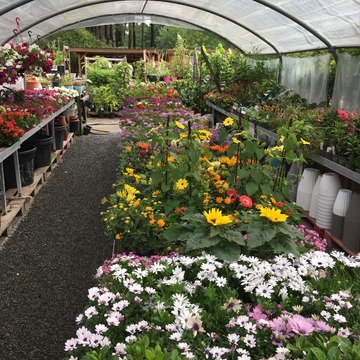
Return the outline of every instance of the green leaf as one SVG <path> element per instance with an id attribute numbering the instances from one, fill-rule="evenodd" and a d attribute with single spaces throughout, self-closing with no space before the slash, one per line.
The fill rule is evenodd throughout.
<path id="1" fill-rule="evenodd" d="M 289 238 L 284 238 L 278 237 L 277 236 L 276 241 L 272 241 L 270 244 L 275 253 L 293 254 L 296 256 L 300 255 L 299 249 L 298 248 L 296 244 L 293 240 Z"/>
<path id="2" fill-rule="evenodd" d="M 171 188 L 172 187 L 168 184 L 167 186 L 165 183 L 162 183 L 161 186 L 161 191 L 164 193 L 168 192 Z"/>
<path id="3" fill-rule="evenodd" d="M 145 349 L 145 356 L 147 360 L 152 360 L 156 357 L 155 356 L 151 350 L 147 349 Z"/>
<path id="4" fill-rule="evenodd" d="M 257 183 L 253 181 L 250 181 L 246 183 L 245 188 L 247 195 L 251 196 L 252 195 L 256 193 L 258 191 L 259 187 Z"/>
<path id="5" fill-rule="evenodd" d="M 206 249 L 216 245 L 221 241 L 221 237 L 210 237 L 204 230 L 200 229 L 193 233 L 193 235 L 188 237 L 188 239 L 186 243 L 186 252 L 193 251 L 191 250 Z"/>
<path id="6" fill-rule="evenodd" d="M 258 169 L 253 172 L 252 173 L 252 177 L 258 185 L 259 184 L 260 184 L 263 178 L 263 172 L 260 170 Z"/>
<path id="7" fill-rule="evenodd" d="M 184 226 L 180 224 L 175 224 L 165 230 L 162 234 L 166 240 L 173 241 L 174 241 L 178 240 L 179 236 L 182 232 L 184 230 Z"/>
<path id="8" fill-rule="evenodd" d="M 308 359 L 327 360 L 327 357 L 325 353 L 324 355 L 324 352 L 318 348 L 311 348 L 308 353 Z"/>
<path id="9" fill-rule="evenodd" d="M 228 229 L 227 229 L 221 233 L 220 236 L 225 239 L 231 242 L 235 243 L 239 245 L 245 245 L 244 237 L 242 233 L 239 231 Z"/>
<path id="10" fill-rule="evenodd" d="M 232 261 L 236 261 L 239 260 L 239 257 L 241 253 L 241 248 L 238 244 L 232 243 L 222 243 L 221 246 L 217 246 L 213 248 L 210 249 L 210 253 L 222 260 Z"/>
<path id="11" fill-rule="evenodd" d="M 275 230 L 271 228 L 264 228 L 260 226 L 254 225 L 256 226 L 248 227 L 248 236 L 247 245 L 248 249 L 258 248 L 259 247 L 263 245 L 273 239 L 276 234 Z"/>
<path id="12" fill-rule="evenodd" d="M 272 193 L 272 189 L 270 184 L 268 183 L 264 183 L 266 184 L 261 184 L 260 186 L 262 194 L 267 195 L 271 194 Z"/>
<path id="13" fill-rule="evenodd" d="M 341 353 L 340 348 L 336 347 L 338 346 L 332 346 L 327 352 L 327 356 L 329 360 L 334 360 L 341 359 Z"/>
<path id="14" fill-rule="evenodd" d="M 246 179 L 249 175 L 250 173 L 248 168 L 247 167 L 243 167 L 238 171 L 238 175 L 241 180 Z"/>

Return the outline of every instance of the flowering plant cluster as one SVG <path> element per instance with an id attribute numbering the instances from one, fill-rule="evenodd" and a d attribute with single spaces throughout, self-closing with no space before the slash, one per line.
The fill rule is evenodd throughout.
<path id="1" fill-rule="evenodd" d="M 39 119 L 27 110 L 21 110 L 23 109 L 12 111 L 13 110 L 8 110 L 4 107 L 0 107 L 0 146 L 9 146 L 16 142 L 20 137 L 24 135 L 25 131 L 31 128 L 39 122 Z"/>
<path id="2" fill-rule="evenodd" d="M 74 89 L 70 89 L 64 86 L 60 86 L 62 87 L 55 87 L 54 90 L 56 90 L 58 93 L 63 95 L 70 99 L 73 99 L 80 95 L 78 91 Z"/>
<path id="3" fill-rule="evenodd" d="M 88 359 L 227 359 L 250 360 L 319 359 L 358 359 L 360 344 L 359 282 L 360 258 L 349 258 L 338 252 L 329 253 L 313 251 L 299 257 L 279 255 L 272 259 L 265 260 L 243 255 L 235 262 L 222 262 L 212 256 L 205 254 L 193 257 L 173 253 L 168 256 L 141 257 L 131 254 L 120 254 L 107 261 L 97 271 L 98 286 L 89 289 L 88 296 L 89 303 L 84 312 L 77 317 L 78 329 L 75 336 L 65 343 L 68 360 Z"/>
<path id="4" fill-rule="evenodd" d="M 205 250 L 223 259 L 236 259 L 240 253 L 255 253 L 259 256 L 285 252 L 299 253 L 304 250 L 293 239 L 303 239 L 303 234 L 290 225 L 299 223 L 300 217 L 296 205 L 287 200 L 289 185 L 284 176 L 284 164 L 301 160 L 293 150 L 302 144 L 295 135 L 286 129 L 279 130 L 280 139 L 278 149 L 274 148 L 270 154 L 258 140 L 254 139 L 247 130 L 239 130 L 238 123 L 231 118 L 226 118 L 221 129 L 209 129 L 202 125 L 201 118 L 180 106 L 174 109 L 148 105 L 144 109 L 124 108 L 120 113 L 120 135 L 122 152 L 116 193 L 104 201 L 110 205 L 102 215 L 106 224 L 106 233 L 112 238 L 117 240 L 120 250 L 133 251 L 140 255 L 166 253 L 172 249 L 195 253 Z M 134 189 L 131 198 L 122 195 L 130 186 Z M 275 158 L 281 165 L 272 165 Z"/>
<path id="5" fill-rule="evenodd" d="M 58 110 L 71 100 L 66 94 L 63 94 L 55 90 L 14 91 L 10 91 L 3 91 L 2 105 L 0 109 L 0 144 L 3 146 L 10 146 L 20 138 L 27 131 L 40 122 L 42 118 L 49 115 Z"/>
<path id="6" fill-rule="evenodd" d="M 224 92 L 216 92 L 212 91 L 204 95 L 204 99 L 205 101 L 209 101 L 222 108 L 225 110 L 230 111 L 236 101 L 236 96 L 232 94 Z"/>
<path id="7" fill-rule="evenodd" d="M 53 65 L 52 61 L 54 54 L 47 49 L 41 49 L 38 45 L 34 44 L 23 43 L 18 45 L 10 43 L 8 43 L 0 47 L 0 84 L 7 83 L 14 84 L 19 76 L 25 73 L 31 74 L 36 76 L 40 76 L 51 71 Z"/>

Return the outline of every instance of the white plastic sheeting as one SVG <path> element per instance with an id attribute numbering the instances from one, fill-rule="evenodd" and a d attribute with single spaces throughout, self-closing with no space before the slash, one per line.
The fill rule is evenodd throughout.
<path id="1" fill-rule="evenodd" d="M 360 0 L 195 0 L 120 0 L 116 1 L 102 0 L 0 0 L 0 43 L 10 41 L 17 35 L 28 41 L 29 30 L 32 40 L 66 29 L 88 26 L 127 22 L 132 19 L 140 21 L 188 26 L 192 24 L 197 28 L 210 30 L 227 39 L 245 53 L 280 54 L 292 52 L 342 47 L 358 47 L 360 43 Z"/>
<path id="2" fill-rule="evenodd" d="M 292 90 L 310 103 L 314 103 L 318 104 L 327 100 L 327 90 L 330 62 L 330 54 L 308 58 L 295 58 L 287 56 L 283 56 L 283 63 L 281 77 L 281 84 Z"/>
<path id="3" fill-rule="evenodd" d="M 336 109 L 342 109 L 348 111 L 354 111 L 360 114 L 360 86 L 359 88 L 360 80 L 360 56 L 353 56 L 344 53 L 339 55 L 336 70 L 336 75 L 331 106 Z"/>

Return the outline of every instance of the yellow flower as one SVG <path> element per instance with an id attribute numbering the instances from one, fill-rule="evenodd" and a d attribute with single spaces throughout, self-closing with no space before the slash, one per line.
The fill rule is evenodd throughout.
<path id="1" fill-rule="evenodd" d="M 125 149 L 126 152 L 131 152 L 132 150 L 132 146 L 126 146 Z"/>
<path id="2" fill-rule="evenodd" d="M 126 168 L 126 172 L 125 170 L 124 175 L 130 176 L 134 175 L 134 169 L 130 168 Z"/>
<path id="3" fill-rule="evenodd" d="M 218 209 L 214 208 L 211 208 L 208 212 L 206 211 L 203 212 L 204 215 L 208 223 L 209 223 L 214 226 L 225 225 L 231 223 L 232 221 L 230 217 L 225 215 L 222 215 L 222 211 Z"/>
<path id="4" fill-rule="evenodd" d="M 185 190 L 188 186 L 188 181 L 185 179 L 182 178 L 180 179 L 176 182 L 176 190 Z"/>
<path id="5" fill-rule="evenodd" d="M 176 126 L 181 129 L 185 129 L 185 125 L 181 123 L 178 121 L 176 121 Z"/>
<path id="6" fill-rule="evenodd" d="M 168 156 L 167 160 L 168 162 L 172 162 L 172 164 L 175 160 L 176 159 L 172 156 Z"/>
<path id="7" fill-rule="evenodd" d="M 234 121 L 231 117 L 227 117 L 223 122 L 224 127 L 225 126 L 229 126 L 233 125 Z"/>
<path id="8" fill-rule="evenodd" d="M 238 139 L 234 137 L 233 136 L 232 141 L 236 144 L 238 144 L 242 142 Z"/>
<path id="9" fill-rule="evenodd" d="M 268 219 L 273 222 L 284 222 L 287 220 L 288 216 L 289 215 L 282 214 L 280 209 L 271 208 L 267 207 L 262 207 L 260 210 L 260 216 L 266 217 Z"/>
<path id="10" fill-rule="evenodd" d="M 303 145 L 310 145 L 310 142 L 307 141 L 301 138 L 300 139 Z"/>

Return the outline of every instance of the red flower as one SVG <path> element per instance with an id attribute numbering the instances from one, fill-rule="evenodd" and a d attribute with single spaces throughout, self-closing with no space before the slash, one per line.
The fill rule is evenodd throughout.
<path id="1" fill-rule="evenodd" d="M 227 195 L 231 200 L 231 202 L 235 202 L 236 201 L 238 197 L 237 193 L 235 189 L 230 189 L 229 191 L 228 189 Z"/>
<path id="2" fill-rule="evenodd" d="M 246 196 L 247 195 L 243 195 L 239 197 L 239 201 L 243 207 L 250 208 L 252 207 L 253 203 L 250 197 Z"/>

